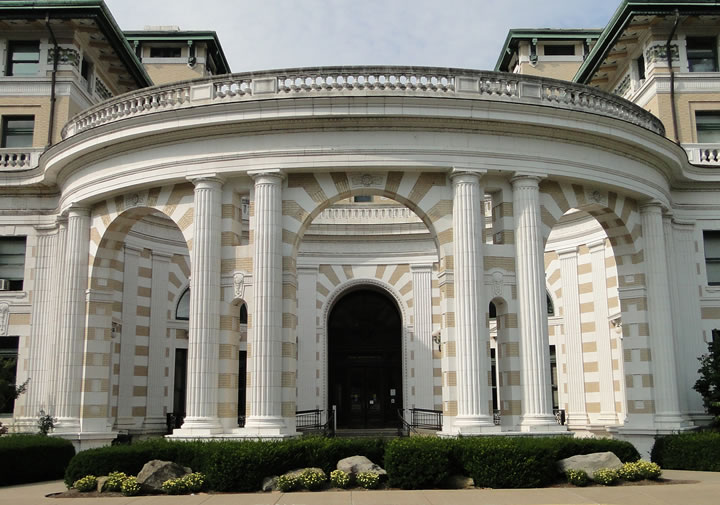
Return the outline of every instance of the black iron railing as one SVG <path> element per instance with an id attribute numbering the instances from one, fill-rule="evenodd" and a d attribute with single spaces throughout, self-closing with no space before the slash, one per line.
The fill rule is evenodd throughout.
<path id="1" fill-rule="evenodd" d="M 410 425 L 416 429 L 422 429 L 440 431 L 442 430 L 443 416 L 442 411 L 429 409 L 411 408 L 410 411 L 411 416 Z"/>
<path id="2" fill-rule="evenodd" d="M 500 410 L 493 410 L 493 421 L 494 425 L 500 425 L 501 423 L 501 414 Z"/>
<path id="3" fill-rule="evenodd" d="M 409 437 L 411 432 L 416 433 L 418 432 L 415 429 L 405 418 L 404 413 L 404 409 L 398 409 L 397 411 L 398 429 L 397 433 L 399 437 Z"/>
<path id="4" fill-rule="evenodd" d="M 567 420 L 566 413 L 567 412 L 563 409 L 554 409 L 553 412 L 554 413 L 557 424 L 561 425 L 565 425 Z"/>
<path id="5" fill-rule="evenodd" d="M 182 425 L 185 417 L 185 413 L 172 412 L 166 414 L 166 420 L 167 434 L 172 434 L 174 429 L 179 429 Z"/>

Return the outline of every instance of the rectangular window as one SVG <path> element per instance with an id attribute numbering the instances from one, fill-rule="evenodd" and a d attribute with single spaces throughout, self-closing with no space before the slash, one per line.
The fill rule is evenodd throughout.
<path id="1" fill-rule="evenodd" d="M 705 257 L 708 285 L 713 286 L 720 286 L 720 230 L 705 230 L 703 233 Z"/>
<path id="2" fill-rule="evenodd" d="M 7 148 L 31 147 L 33 143 L 34 121 L 34 116 L 5 116 L 2 120 L 2 129 L 0 143 L 0 147 Z"/>
<path id="3" fill-rule="evenodd" d="M 553 409 L 557 410 L 559 408 L 558 387 L 557 359 L 556 356 L 556 346 L 550 344 L 550 355 L 551 377 L 551 385 L 552 399 Z"/>
<path id="4" fill-rule="evenodd" d="M 38 41 L 9 41 L 7 69 L 6 75 L 11 76 L 36 76 L 39 71 L 40 50 Z"/>
<path id="5" fill-rule="evenodd" d="M 181 58 L 181 47 L 150 47 L 150 58 Z"/>
<path id="6" fill-rule="evenodd" d="M 718 71 L 717 53 L 717 39 L 714 37 L 688 37 L 686 41 L 688 68 L 689 72 L 714 72 Z"/>
<path id="7" fill-rule="evenodd" d="M 497 370 L 496 349 L 492 348 L 490 349 L 491 355 L 491 376 L 492 396 L 492 400 L 493 410 L 495 411 L 499 410 L 498 384 L 497 383 Z"/>
<path id="8" fill-rule="evenodd" d="M 572 45 L 544 45 L 544 55 L 549 56 L 575 56 L 575 45 L 571 44 Z"/>
<path id="9" fill-rule="evenodd" d="M 372 196 L 370 195 L 359 195 L 354 197 L 354 202 L 359 203 L 368 202 L 372 202 Z"/>
<path id="10" fill-rule="evenodd" d="M 92 75 L 92 64 L 87 58 L 83 58 L 81 66 L 81 77 L 85 80 L 86 88 L 89 92 L 91 91 Z"/>
<path id="11" fill-rule="evenodd" d="M 0 338 L 0 414 L 12 414 L 14 410 L 15 395 L 16 389 L 16 379 L 19 337 L 15 336 L 4 336 Z"/>
<path id="12" fill-rule="evenodd" d="M 697 136 L 698 143 L 720 143 L 720 111 L 697 111 L 695 115 Z"/>
<path id="13" fill-rule="evenodd" d="M 645 68 L 645 63 L 644 56 L 641 55 L 641 56 L 637 58 L 636 62 L 638 75 L 638 80 L 641 81 L 646 79 Z"/>
<path id="14" fill-rule="evenodd" d="M 11 291 L 21 291 L 23 287 L 26 249 L 26 237 L 0 237 L 0 290 Z"/>

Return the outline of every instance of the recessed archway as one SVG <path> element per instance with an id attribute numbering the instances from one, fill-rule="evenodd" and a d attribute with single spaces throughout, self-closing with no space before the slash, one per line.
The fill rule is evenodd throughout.
<path id="1" fill-rule="evenodd" d="M 366 429 L 396 426 L 397 410 L 403 408 L 402 359 L 402 320 L 400 312 L 394 301 L 385 293 L 369 286 L 361 286 L 345 294 L 335 303 L 328 318 L 329 410 L 334 405 L 337 409 L 338 428 Z"/>

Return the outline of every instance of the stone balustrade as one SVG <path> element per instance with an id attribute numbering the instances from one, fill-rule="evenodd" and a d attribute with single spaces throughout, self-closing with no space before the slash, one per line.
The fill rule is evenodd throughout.
<path id="1" fill-rule="evenodd" d="M 403 206 L 390 206 L 386 205 L 370 206 L 362 206 L 355 205 L 351 206 L 341 206 L 328 208 L 321 212 L 313 221 L 314 224 L 338 224 L 364 222 L 369 222 L 376 223 L 380 221 L 387 223 L 393 223 L 400 222 L 404 223 L 417 222 L 421 222 L 420 218 L 408 208 Z"/>
<path id="2" fill-rule="evenodd" d="M 694 164 L 718 167 L 720 166 L 720 144 L 682 144 L 687 153 L 689 161 Z"/>
<path id="3" fill-rule="evenodd" d="M 42 148 L 2 148 L 0 151 L 0 170 L 25 170 L 33 168 L 37 166 L 39 157 L 43 150 Z"/>
<path id="4" fill-rule="evenodd" d="M 422 67 L 325 67 L 327 68 L 286 69 L 264 72 L 232 74 L 148 88 L 116 97 L 95 106 L 74 117 L 63 129 L 63 138 L 67 138 L 94 127 L 120 120 L 142 115 L 203 105 L 294 97 L 337 96 L 362 96 L 449 97 L 478 100 L 523 103 L 586 112 L 627 121 L 664 136 L 664 129 L 659 119 L 635 104 L 613 95 L 587 86 L 535 76 L 461 69 Z"/>

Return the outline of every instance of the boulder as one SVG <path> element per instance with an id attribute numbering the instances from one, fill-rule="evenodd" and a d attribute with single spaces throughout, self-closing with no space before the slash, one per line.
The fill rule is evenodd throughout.
<path id="1" fill-rule="evenodd" d="M 340 460 L 337 464 L 337 469 L 352 475 L 354 477 L 361 473 L 375 473 L 382 476 L 386 476 L 387 472 L 378 465 L 375 464 L 365 456 L 353 456 Z"/>
<path id="2" fill-rule="evenodd" d="M 309 467 L 305 468 L 297 469 L 289 471 L 282 475 L 298 478 L 306 471 L 311 470 L 325 474 L 324 473 L 324 472 L 321 468 L 315 467 Z"/>
<path id="3" fill-rule="evenodd" d="M 265 492 L 277 491 L 278 490 L 277 485 L 277 476 L 274 476 L 270 477 L 266 477 L 263 479 L 262 486 L 262 491 Z"/>
<path id="4" fill-rule="evenodd" d="M 162 483 L 167 480 L 179 478 L 192 472 L 190 468 L 185 467 L 173 462 L 157 460 L 152 460 L 144 465 L 137 477 L 137 481 L 145 492 L 162 492 Z"/>
<path id="5" fill-rule="evenodd" d="M 106 490 L 104 488 L 106 483 L 109 478 L 108 476 L 99 476 L 101 477 L 97 477 L 97 492 L 102 492 Z"/>
<path id="6" fill-rule="evenodd" d="M 585 471 L 590 479 L 597 470 L 602 468 L 617 469 L 622 468 L 622 463 L 613 452 L 607 452 L 595 453 L 583 455 L 577 455 L 558 461 L 558 466 L 563 473 L 569 470 L 581 470 Z"/>

